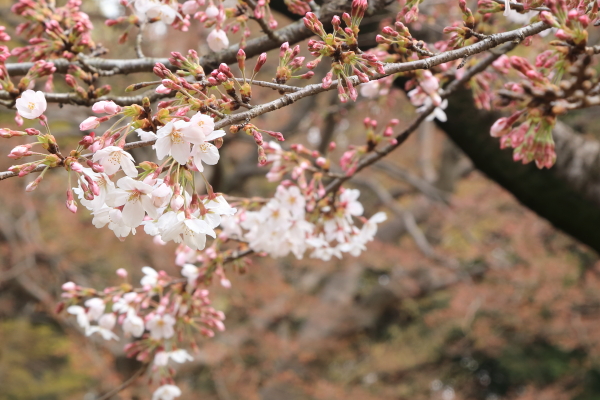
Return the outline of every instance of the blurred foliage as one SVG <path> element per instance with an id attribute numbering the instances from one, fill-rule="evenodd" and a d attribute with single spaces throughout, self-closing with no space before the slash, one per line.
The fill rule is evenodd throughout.
<path id="1" fill-rule="evenodd" d="M 74 360 L 78 354 L 71 339 L 49 325 L 34 325 L 22 318 L 0 322 L 0 400 L 56 400 L 69 398 L 70 394 L 79 393 L 93 381 L 87 370 Z"/>

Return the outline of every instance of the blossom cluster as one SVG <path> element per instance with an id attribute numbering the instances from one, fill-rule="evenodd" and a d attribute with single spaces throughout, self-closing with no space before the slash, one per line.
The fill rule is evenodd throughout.
<path id="1" fill-rule="evenodd" d="M 329 201 L 317 209 L 307 213 L 305 195 L 298 186 L 282 184 L 277 188 L 275 196 L 256 211 L 244 211 L 233 217 L 228 217 L 223 224 L 223 235 L 247 242 L 250 249 L 256 252 L 263 252 L 273 257 L 282 257 L 292 253 L 300 260 L 307 251 L 312 258 L 318 258 L 325 261 L 330 260 L 333 256 L 341 258 L 343 253 L 349 253 L 354 256 L 359 255 L 365 248 L 366 243 L 373 240 L 378 224 L 386 220 L 386 215 L 380 211 L 368 220 L 364 219 L 362 228 L 356 227 L 354 219 L 362 216 L 364 210 L 362 204 L 356 200 L 360 193 L 357 189 L 344 189 L 333 202 Z"/>
<path id="2" fill-rule="evenodd" d="M 182 273 L 187 279 L 171 277 L 163 271 L 158 272 L 150 267 L 141 268 L 144 275 L 140 282 L 141 287 L 137 289 L 127 282 L 128 274 L 123 268 L 116 272 L 125 281 L 121 285 L 106 288 L 100 293 L 93 289 L 79 286 L 72 282 L 63 284 L 63 300 L 59 305 L 59 311 L 63 309 L 75 316 L 78 324 L 84 331 L 86 336 L 98 335 L 105 340 L 121 340 L 116 329 L 119 325 L 124 337 L 136 339 L 124 346 L 127 355 L 152 366 L 151 375 L 161 386 L 154 391 L 153 399 L 167 400 L 181 395 L 181 390 L 173 384 L 174 370 L 170 367 L 171 361 L 178 364 L 193 360 L 193 356 L 182 346 L 197 348 L 194 332 L 211 338 L 216 330 L 221 331 L 225 329 L 224 323 L 225 315 L 210 305 L 209 292 L 198 284 L 198 269 L 193 265 L 185 265 L 182 269 Z"/>

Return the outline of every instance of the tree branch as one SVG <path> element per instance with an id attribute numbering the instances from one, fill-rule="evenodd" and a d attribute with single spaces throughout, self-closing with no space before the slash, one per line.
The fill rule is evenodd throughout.
<path id="1" fill-rule="evenodd" d="M 485 40 L 463 48 L 450 51 L 425 59 L 403 63 L 390 63 L 384 66 L 385 73 L 376 75 L 373 79 L 378 79 L 401 72 L 423 69 L 429 69 L 435 66 L 489 50 L 503 43 L 512 42 L 503 47 L 500 51 L 490 55 L 484 60 L 468 70 L 462 78 L 449 84 L 445 92 L 440 95 L 446 97 L 477 74 L 484 70 L 503 53 L 511 50 L 523 39 L 550 28 L 549 24 L 538 22 L 522 28 L 495 35 L 491 35 Z M 231 115 L 215 123 L 215 129 L 220 129 L 227 126 L 255 118 L 266 113 L 274 111 L 290 105 L 303 98 L 311 96 L 337 88 L 338 82 L 336 79 L 327 89 L 321 84 L 314 84 L 306 86 L 301 90 L 287 94 L 273 101 L 255 107 L 247 111 Z M 435 107 L 432 105 L 413 121 L 407 129 L 396 137 L 397 143 L 389 145 L 363 158 L 360 163 L 357 172 L 388 154 L 404 142 Z M 155 140 L 128 143 L 124 146 L 125 150 L 153 145 Z M 328 192 L 336 189 L 350 177 L 338 178 L 338 179 L 331 183 Z M 16 176 L 13 172 L 8 171 L 0 173 L 0 180 Z M 357 87 L 360 83 L 357 76 L 349 77 Z"/>

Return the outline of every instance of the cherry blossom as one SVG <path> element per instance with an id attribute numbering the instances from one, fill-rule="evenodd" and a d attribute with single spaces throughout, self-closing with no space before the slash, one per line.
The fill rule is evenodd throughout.
<path id="1" fill-rule="evenodd" d="M 127 314 L 126 318 L 123 321 L 122 327 L 124 332 L 130 334 L 135 337 L 141 337 L 145 329 L 144 322 L 142 318 L 136 315 L 134 311 L 130 310 Z"/>
<path id="2" fill-rule="evenodd" d="M 191 124 L 182 120 L 177 121 L 168 123 L 157 131 L 157 140 L 155 146 L 158 159 L 162 160 L 165 156 L 170 155 L 180 164 L 186 164 L 190 156 L 190 144 L 203 144 L 204 138 L 198 131 L 190 129 L 183 129 Z"/>
<path id="3" fill-rule="evenodd" d="M 172 400 L 176 398 L 181 396 L 182 392 L 177 386 L 169 384 L 160 387 L 153 393 L 152 400 Z"/>
<path id="4" fill-rule="evenodd" d="M 198 171 L 202 172 L 204 168 L 202 163 L 209 165 L 215 165 L 219 160 L 220 156 L 217 147 L 210 143 L 207 142 L 221 137 L 225 135 L 225 132 L 222 130 L 218 130 L 210 133 L 206 138 L 204 143 L 194 145 L 192 149 L 191 155 L 193 158 L 194 165 L 198 170 Z"/>
<path id="5" fill-rule="evenodd" d="M 219 52 L 229 47 L 229 40 L 227 36 L 226 32 L 221 29 L 215 28 L 217 29 L 212 30 L 207 37 L 207 42 L 210 49 L 215 52 Z"/>
<path id="6" fill-rule="evenodd" d="M 117 185 L 118 189 L 115 189 L 108 194 L 106 198 L 107 205 L 114 207 L 124 206 L 122 213 L 123 223 L 128 226 L 134 228 L 140 225 L 144 218 L 146 212 L 150 215 L 155 215 L 156 210 L 149 195 L 153 190 L 153 187 L 143 182 L 135 180 L 129 177 L 124 177 L 117 181 Z"/>
<path id="7" fill-rule="evenodd" d="M 156 315 L 148 321 L 147 320 L 146 327 L 150 332 L 150 336 L 154 339 L 158 340 L 163 339 L 169 339 L 174 335 L 174 331 L 173 326 L 175 324 L 175 320 L 169 313 L 164 315 Z"/>
<path id="8" fill-rule="evenodd" d="M 142 272 L 146 275 L 141 279 L 141 282 L 140 282 L 142 286 L 148 286 L 152 287 L 156 286 L 158 279 L 158 272 L 152 268 L 148 266 L 146 266 L 142 268 Z"/>
<path id="9" fill-rule="evenodd" d="M 15 105 L 17 109 L 19 114 L 24 118 L 29 119 L 35 119 L 41 116 L 45 112 L 47 107 L 47 103 L 44 95 L 42 91 L 25 90 L 19 99 L 17 99 Z"/>
<path id="10" fill-rule="evenodd" d="M 187 361 L 193 361 L 193 357 L 184 349 L 179 349 L 177 350 L 168 352 L 164 351 L 160 351 L 155 354 L 154 359 L 154 364 L 158 366 L 167 366 L 169 359 L 170 359 L 178 363 L 183 363 Z"/>
<path id="11" fill-rule="evenodd" d="M 126 175 L 130 177 L 136 177 L 138 173 L 134 163 L 134 160 L 132 156 L 121 148 L 116 146 L 108 146 L 96 152 L 91 160 L 98 163 L 104 168 L 104 172 L 108 175 L 112 175 L 119 171 L 122 168 Z"/>
<path id="12" fill-rule="evenodd" d="M 105 340 L 109 340 L 113 339 L 118 340 L 119 338 L 112 330 L 116 323 L 116 316 L 111 313 L 107 313 L 109 314 L 104 314 L 99 318 L 97 326 L 91 326 L 86 333 L 86 336 L 90 336 L 95 333 L 99 333 L 103 338 Z"/>

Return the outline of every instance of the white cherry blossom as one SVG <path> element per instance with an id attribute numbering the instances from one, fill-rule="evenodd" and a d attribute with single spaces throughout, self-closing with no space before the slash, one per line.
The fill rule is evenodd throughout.
<path id="1" fill-rule="evenodd" d="M 27 90 L 22 93 L 20 98 L 16 100 L 15 105 L 20 116 L 27 119 L 35 119 L 41 116 L 45 111 L 47 107 L 47 103 L 44 94 L 40 91 Z"/>
<path id="2" fill-rule="evenodd" d="M 128 312 L 127 317 L 123 320 L 122 327 L 124 332 L 130 334 L 135 337 L 141 337 L 145 329 L 144 322 L 142 318 L 136 315 L 134 311 L 132 310 Z"/>
<path id="3" fill-rule="evenodd" d="M 116 146 L 108 146 L 96 152 L 91 160 L 98 163 L 104 167 L 104 172 L 108 175 L 114 175 L 121 167 L 127 176 L 136 177 L 138 173 L 134 163 L 134 160 L 132 156 L 121 148 Z"/>
<path id="4" fill-rule="evenodd" d="M 172 400 L 176 398 L 181 396 L 181 390 L 177 386 L 168 384 L 159 387 L 153 394 L 152 400 Z"/>
<path id="5" fill-rule="evenodd" d="M 175 323 L 175 319 L 170 314 L 160 315 L 157 314 L 148 321 L 147 320 L 146 326 L 149 331 L 151 337 L 157 340 L 163 339 L 167 339 L 171 338 L 174 334 L 174 330 L 173 326 Z"/>
<path id="6" fill-rule="evenodd" d="M 112 330 L 116 323 L 116 316 L 112 313 L 108 313 L 102 315 L 99 320 L 97 326 L 90 326 L 89 330 L 86 332 L 86 336 L 90 336 L 95 333 L 99 333 L 103 338 L 105 340 L 109 340 L 113 339 L 118 340 L 119 338 Z"/>
<path id="7" fill-rule="evenodd" d="M 154 360 L 154 364 L 158 366 L 167 366 L 169 359 L 170 359 L 178 363 L 184 363 L 187 361 L 193 361 L 193 357 L 184 349 L 179 349 L 174 351 L 168 352 L 164 351 L 160 351 L 155 354 Z"/>
<path id="8" fill-rule="evenodd" d="M 85 305 L 88 309 L 87 315 L 90 321 L 94 321 L 98 320 L 104 313 L 106 307 L 105 303 L 102 299 L 98 298 L 92 298 L 85 301 Z"/>
<path id="9" fill-rule="evenodd" d="M 204 136 L 195 130 L 183 129 L 191 124 L 182 120 L 174 121 L 171 121 L 157 131 L 157 140 L 155 146 L 158 160 L 162 160 L 165 156 L 170 155 L 180 164 L 186 164 L 190 156 L 190 144 L 200 144 L 204 142 Z"/>
<path id="10" fill-rule="evenodd" d="M 87 314 L 84 308 L 80 306 L 74 305 L 67 308 L 67 312 L 70 314 L 75 315 L 77 318 L 77 322 L 81 328 L 83 328 L 86 332 L 89 330 L 90 324 Z"/>
<path id="11" fill-rule="evenodd" d="M 141 280 L 140 282 L 142 286 L 149 286 L 153 287 L 156 286 L 158 279 L 158 272 L 152 268 L 148 266 L 142 267 L 142 271 L 145 275 Z"/>
<path id="12" fill-rule="evenodd" d="M 107 195 L 106 200 L 107 205 L 114 207 L 124 206 L 122 213 L 123 223 L 127 226 L 134 228 L 140 225 L 144 218 L 146 212 L 151 216 L 155 215 L 156 210 L 149 195 L 152 191 L 153 187 L 143 182 L 135 180 L 129 177 L 125 177 L 118 180 L 117 183 L 118 189 L 113 190 Z"/>
<path id="13" fill-rule="evenodd" d="M 207 37 L 207 43 L 210 49 L 215 52 L 218 52 L 228 48 L 229 44 L 229 40 L 227 36 L 226 32 L 217 28 L 211 31 Z"/>
<path id="14" fill-rule="evenodd" d="M 193 216 L 188 217 L 182 212 L 168 212 L 159 219 L 159 226 L 162 219 L 169 221 L 164 224 L 165 228 L 161 234 L 161 239 L 166 242 L 171 241 L 178 243 L 184 242 L 189 247 L 195 250 L 200 250 L 204 249 L 206 241 L 206 234 L 216 238 L 214 230 L 208 225 L 206 221 L 197 218 Z"/>
<path id="15" fill-rule="evenodd" d="M 192 149 L 191 155 L 193 159 L 194 164 L 199 171 L 203 172 L 203 163 L 209 165 L 215 165 L 219 160 L 220 156 L 217 147 L 210 143 L 207 142 L 221 137 L 225 135 L 225 132 L 222 130 L 212 131 L 206 138 L 206 141 L 200 144 L 194 145 Z"/>

